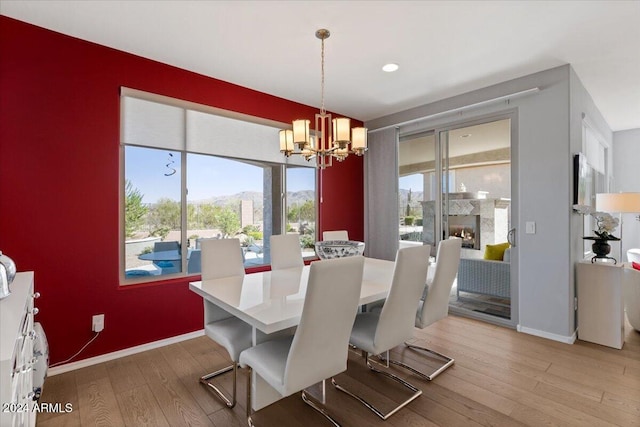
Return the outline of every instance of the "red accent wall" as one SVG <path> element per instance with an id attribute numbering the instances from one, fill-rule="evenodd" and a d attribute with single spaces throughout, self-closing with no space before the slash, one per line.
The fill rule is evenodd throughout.
<path id="1" fill-rule="evenodd" d="M 302 117 L 312 120 L 317 109 L 40 28 L 4 16 L 0 16 L 0 232 L 0 249 L 15 260 L 19 271 L 35 270 L 36 289 L 43 295 L 37 302 L 40 311 L 35 320 L 42 323 L 49 339 L 51 363 L 67 359 L 91 338 L 91 315 L 105 313 L 105 331 L 76 360 L 98 355 L 202 329 L 202 300 L 188 290 L 187 279 L 167 281 L 149 286 L 119 286 L 119 88 L 124 86 L 283 122 Z M 323 172 L 324 186 L 320 229 L 347 229 L 353 238 L 363 239 L 363 166 L 361 158 L 352 158 Z"/>

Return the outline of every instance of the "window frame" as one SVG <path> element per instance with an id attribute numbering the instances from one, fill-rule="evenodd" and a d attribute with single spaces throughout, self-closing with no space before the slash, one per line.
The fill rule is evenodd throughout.
<path id="1" fill-rule="evenodd" d="M 281 129 L 289 125 L 282 123 L 234 112 L 128 88 L 122 87 L 120 93 L 120 139 L 119 170 L 119 202 L 120 206 L 118 223 L 119 229 L 119 286 L 128 286 L 138 284 L 156 284 L 180 280 L 189 277 L 197 278 L 200 274 L 188 274 L 188 269 L 186 252 L 181 255 L 181 272 L 158 275 L 126 278 L 126 236 L 125 228 L 126 192 L 125 188 L 126 176 L 126 147 L 131 146 L 152 149 L 162 149 L 180 153 L 181 176 L 180 191 L 181 222 L 180 245 L 187 248 L 188 232 L 188 190 L 187 185 L 188 163 L 187 158 L 189 154 L 204 155 L 253 164 L 264 169 L 270 168 L 272 172 L 271 190 L 272 206 L 278 205 L 278 215 L 273 217 L 271 224 L 273 231 L 286 232 L 287 195 L 286 176 L 288 167 L 302 167 L 314 170 L 314 197 L 315 219 L 314 241 L 318 241 L 319 215 L 318 190 L 319 186 L 317 169 L 314 163 L 308 164 L 301 163 L 299 158 L 286 158 L 277 151 L 280 161 L 268 161 L 189 151 L 186 142 L 182 150 L 129 143 L 125 142 L 125 131 L 126 113 L 124 105 L 126 97 L 167 105 L 184 109 L 185 131 L 184 139 L 186 139 L 186 123 L 189 110 L 221 117 Z M 248 272 L 264 270 L 270 268 L 270 263 L 245 268 Z M 266 186 L 263 180 L 263 198 L 266 198 Z M 280 190 L 278 200 L 274 191 L 276 188 Z M 274 149 L 277 150 L 277 139 L 274 139 Z M 278 182 L 274 187 L 274 180 Z"/>

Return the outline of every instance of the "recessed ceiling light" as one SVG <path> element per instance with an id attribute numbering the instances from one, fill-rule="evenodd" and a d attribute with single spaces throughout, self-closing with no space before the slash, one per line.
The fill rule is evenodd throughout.
<path id="1" fill-rule="evenodd" d="M 383 71 L 388 72 L 393 72 L 399 69 L 399 65 L 394 63 L 387 63 L 389 64 L 385 64 L 382 68 Z"/>

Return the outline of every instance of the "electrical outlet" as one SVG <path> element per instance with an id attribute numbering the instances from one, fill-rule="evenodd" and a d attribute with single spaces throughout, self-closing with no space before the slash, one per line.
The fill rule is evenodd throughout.
<path id="1" fill-rule="evenodd" d="M 100 314 L 98 315 L 94 315 L 92 318 L 92 331 L 97 332 L 101 332 L 104 328 L 104 320 L 105 316 L 104 314 Z"/>

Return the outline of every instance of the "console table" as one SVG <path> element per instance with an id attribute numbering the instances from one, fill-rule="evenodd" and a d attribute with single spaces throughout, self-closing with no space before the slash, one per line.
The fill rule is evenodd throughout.
<path id="1" fill-rule="evenodd" d="M 623 266 L 606 263 L 593 263 L 589 260 L 578 262 L 576 269 L 576 274 L 578 309 L 578 339 L 591 342 L 610 347 L 621 349 L 624 343 L 624 307 L 622 293 L 623 283 L 625 279 Z"/>
<path id="2" fill-rule="evenodd" d="M 3 410 L 0 414 L 0 426 L 35 426 L 36 414 L 33 408 L 34 404 L 34 398 L 40 391 L 34 389 L 34 372 L 37 362 L 33 352 L 35 335 L 33 316 L 38 312 L 34 305 L 34 299 L 38 297 L 34 292 L 34 272 L 23 272 L 17 274 L 13 282 L 10 286 L 11 294 L 0 301 L 0 398 Z"/>

